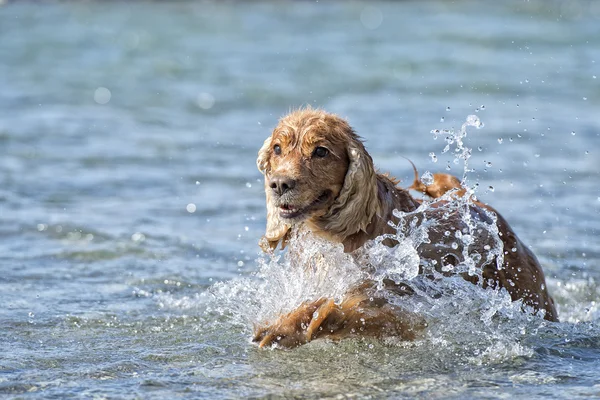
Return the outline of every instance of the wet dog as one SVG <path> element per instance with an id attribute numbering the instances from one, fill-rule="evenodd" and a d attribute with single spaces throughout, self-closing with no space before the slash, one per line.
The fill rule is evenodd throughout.
<path id="1" fill-rule="evenodd" d="M 398 181 L 388 175 L 378 173 L 361 140 L 345 120 L 327 112 L 308 108 L 292 112 L 281 120 L 259 151 L 257 166 L 264 175 L 267 211 L 267 227 L 261 246 L 267 251 L 285 246 L 293 229 L 302 227 L 323 238 L 343 245 L 345 253 L 355 252 L 367 242 L 382 235 L 398 233 L 390 222 L 397 226 L 401 221 L 394 211 L 413 212 L 420 206 L 420 200 L 413 198 L 407 190 L 398 187 Z M 290 313 L 256 327 L 254 340 L 262 347 L 276 344 L 282 347 L 294 347 L 322 337 L 337 339 L 353 336 L 387 337 L 393 336 L 408 340 L 415 339 L 426 326 L 424 319 L 378 296 L 371 281 L 352 289 L 339 304 L 327 298 L 306 302 Z M 544 319 L 558 321 L 553 301 L 547 290 L 541 266 L 535 256 L 519 239 L 502 216 L 489 206 L 474 199 L 467 207 L 470 218 L 488 224 L 496 223 L 504 251 L 503 257 L 484 258 L 475 266 L 481 270 L 480 277 L 462 273 L 465 279 L 480 285 L 505 288 L 513 300 L 522 300 L 524 304 L 544 313 Z M 450 214 L 441 207 L 432 207 L 426 218 L 435 220 L 436 224 L 429 232 L 429 241 L 416 248 L 422 260 L 436 260 L 435 265 L 459 264 L 463 258 L 461 250 L 436 245 L 445 241 L 444 232 L 464 230 L 464 223 L 458 213 Z M 455 196 L 464 195 L 464 190 L 457 178 L 447 174 L 435 174 L 433 185 L 425 186 L 416 178 L 412 188 L 423 192 L 434 199 L 453 189 Z M 491 239 L 481 232 L 469 249 L 484 254 Z M 383 243 L 391 247 L 398 243 L 388 237 Z M 490 211 L 496 215 L 495 221 L 490 218 Z M 389 282 L 392 290 L 397 290 L 393 282 Z"/>

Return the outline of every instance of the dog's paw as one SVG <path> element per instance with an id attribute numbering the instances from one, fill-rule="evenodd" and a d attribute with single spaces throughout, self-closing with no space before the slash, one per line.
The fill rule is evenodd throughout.
<path id="1" fill-rule="evenodd" d="M 277 319 L 274 323 L 265 325 L 255 329 L 255 334 L 253 341 L 258 343 L 260 348 L 273 346 L 285 348 L 293 348 L 311 341 L 323 322 L 330 314 L 337 307 L 332 299 L 322 298 L 313 302 L 304 303 L 297 309 Z"/>

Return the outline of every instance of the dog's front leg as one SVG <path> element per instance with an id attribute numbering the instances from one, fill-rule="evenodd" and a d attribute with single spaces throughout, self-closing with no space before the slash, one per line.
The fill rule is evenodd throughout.
<path id="1" fill-rule="evenodd" d="M 347 296 L 341 304 L 335 304 L 333 299 L 322 298 L 312 303 L 304 303 L 297 309 L 281 317 L 272 324 L 260 327 L 255 330 L 254 341 L 259 343 L 259 347 L 276 345 L 285 348 L 293 348 L 319 338 L 327 338 L 333 340 L 338 340 L 350 337 L 372 337 L 376 338 L 395 337 L 404 340 L 413 340 L 418 338 L 427 325 L 426 321 L 420 316 L 397 306 L 391 305 L 384 299 L 352 294 Z"/>
<path id="2" fill-rule="evenodd" d="M 322 298 L 316 301 L 303 303 L 298 309 L 278 318 L 274 323 L 259 327 L 255 329 L 255 335 L 253 341 L 258 343 L 261 348 L 267 346 L 277 345 L 278 347 L 291 348 L 307 343 L 313 339 L 323 323 L 332 312 L 338 308 L 332 299 Z"/>

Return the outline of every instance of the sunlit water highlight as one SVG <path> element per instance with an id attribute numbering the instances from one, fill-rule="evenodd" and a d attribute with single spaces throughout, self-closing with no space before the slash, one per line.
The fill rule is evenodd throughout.
<path id="1" fill-rule="evenodd" d="M 10 2 L 0 6 L 0 299 L 0 396 L 39 398 L 162 398 L 185 397 L 226 398 L 277 396 L 316 398 L 355 397 L 528 397 L 587 398 L 599 395 L 600 207 L 598 148 L 600 9 L 592 2 L 430 2 L 327 2 L 318 7 L 308 2 L 184 2 L 48 3 Z M 497 208 L 541 260 L 562 322 L 554 324 L 522 311 L 503 291 L 484 290 L 459 279 L 444 277 L 431 282 L 415 275 L 415 246 L 425 238 L 426 226 L 402 231 L 402 244 L 393 250 L 374 243 L 359 260 L 308 234 L 299 238 L 296 259 L 288 252 L 273 259 L 259 252 L 257 243 L 265 224 L 263 184 L 255 165 L 256 152 L 276 120 L 290 108 L 310 103 L 345 116 L 364 139 L 378 167 L 410 184 L 413 172 L 403 155 L 414 161 L 421 172 L 449 172 L 464 180 L 477 196 Z M 366 277 L 380 279 L 409 280 L 421 292 L 398 301 L 425 316 L 430 325 L 425 337 L 415 342 L 348 340 L 337 343 L 315 341 L 292 351 L 260 351 L 250 342 L 253 324 L 294 308 L 302 299 L 325 295 L 340 298 L 348 287 Z M 454 149 L 467 115 L 478 115 L 486 128 L 467 127 L 464 148 L 471 149 L 467 164 Z"/>

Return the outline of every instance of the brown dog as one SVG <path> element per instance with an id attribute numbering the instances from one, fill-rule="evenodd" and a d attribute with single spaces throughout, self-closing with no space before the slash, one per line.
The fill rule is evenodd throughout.
<path id="1" fill-rule="evenodd" d="M 415 199 L 392 178 L 376 172 L 372 160 L 360 139 L 346 121 L 332 114 L 309 108 L 293 112 L 282 119 L 259 151 L 257 163 L 259 170 L 264 173 L 267 209 L 267 228 L 262 244 L 264 250 L 285 246 L 293 226 L 304 226 L 315 234 L 333 242 L 342 244 L 345 252 L 352 252 L 378 236 L 398 232 L 388 223 L 400 224 L 399 218 L 392 211 L 412 212 L 419 207 L 420 201 Z M 325 298 L 303 304 L 297 309 L 273 322 L 257 327 L 254 339 L 261 347 L 274 344 L 285 347 L 293 347 L 321 337 L 337 339 L 354 335 L 379 337 L 394 336 L 407 340 L 414 339 L 426 325 L 422 318 L 375 296 L 372 282 L 366 282 L 350 292 L 340 304 Z M 472 219 L 492 225 L 488 210 L 497 214 L 496 224 L 504 247 L 503 263 L 483 258 L 478 264 L 483 280 L 462 272 L 464 279 L 486 286 L 506 288 L 514 301 L 519 299 L 536 310 L 544 310 L 546 320 L 557 321 L 557 315 L 552 299 L 548 293 L 541 266 L 531 251 L 520 241 L 506 222 L 494 209 L 475 200 L 467 207 Z M 429 232 L 429 243 L 421 244 L 417 249 L 422 260 L 432 260 L 438 266 L 461 263 L 462 257 L 461 248 L 454 250 L 437 244 L 443 243 L 449 231 L 462 231 L 464 223 L 456 212 L 449 215 L 442 202 L 437 209 L 434 205 L 424 217 L 437 223 Z M 437 173 L 429 190 L 417 181 L 412 187 L 436 198 L 453 189 L 465 193 L 456 177 Z M 483 254 L 492 239 L 483 233 L 470 248 Z M 387 238 L 384 244 L 392 246 L 398 243 Z M 403 290 L 389 281 L 391 290 Z"/>

